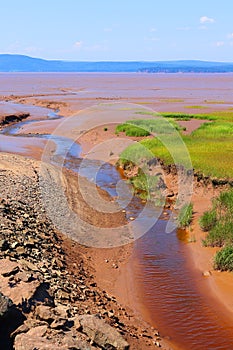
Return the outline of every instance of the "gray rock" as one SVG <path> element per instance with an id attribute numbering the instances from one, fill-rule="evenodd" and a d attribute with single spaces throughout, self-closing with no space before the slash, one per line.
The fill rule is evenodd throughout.
<path id="1" fill-rule="evenodd" d="M 129 345 L 116 329 L 115 329 L 106 323 L 102 320 L 93 315 L 83 315 L 78 318 L 82 327 L 82 331 L 95 343 L 99 346 L 105 349 L 109 348 L 119 350 L 125 350 L 129 349 Z"/>
<path id="2" fill-rule="evenodd" d="M 0 291 L 0 317 L 4 316 L 12 305 L 13 304 L 11 300 L 8 297 L 4 296 Z"/>

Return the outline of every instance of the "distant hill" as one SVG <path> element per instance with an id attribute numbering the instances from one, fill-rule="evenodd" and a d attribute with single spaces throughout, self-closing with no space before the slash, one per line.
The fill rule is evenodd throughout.
<path id="1" fill-rule="evenodd" d="M 125 62 L 90 62 L 74 61 L 46 60 L 22 55 L 0 54 L 0 72 L 137 72 L 160 73 L 194 72 L 195 73 L 218 73 L 233 72 L 233 63 L 198 61 L 174 61 L 136 62 L 131 61 Z"/>

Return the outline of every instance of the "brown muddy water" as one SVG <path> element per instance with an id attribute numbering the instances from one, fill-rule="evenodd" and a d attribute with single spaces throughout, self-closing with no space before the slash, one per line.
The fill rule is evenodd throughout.
<path id="1" fill-rule="evenodd" d="M 200 350 L 204 349 L 223 350 L 233 350 L 233 324 L 218 302 L 212 299 L 208 294 L 208 279 L 203 278 L 190 264 L 187 254 L 187 244 L 182 236 L 178 235 L 176 230 L 166 233 L 167 221 L 159 219 L 152 229 L 135 242 L 132 259 L 134 266 L 134 278 L 141 292 L 143 305 L 149 314 L 151 323 L 160 329 L 162 335 L 170 339 L 181 350 Z M 198 75 L 184 74 L 98 74 L 1 74 L 1 80 L 0 95 L 39 95 L 39 99 L 67 101 L 75 109 L 106 99 L 116 100 L 121 99 L 131 102 L 144 103 L 163 111 L 186 111 L 185 105 L 203 104 L 207 107 L 205 111 L 215 111 L 219 108 L 226 109 L 233 107 L 233 75 L 215 74 Z M 26 150 L 33 142 L 38 147 L 44 148 L 44 139 L 16 136 L 18 128 L 6 136 L 0 135 L 0 150 L 5 152 L 27 154 Z M 121 178 L 114 167 L 107 166 L 102 169 L 101 186 L 106 189 Z M 54 140 L 62 154 L 62 141 Z M 147 220 L 153 211 L 147 211 L 142 220 Z M 136 211 L 140 209 L 137 202 Z"/>
<path id="2" fill-rule="evenodd" d="M 205 349 L 222 350 L 233 349 L 233 319 L 225 315 L 220 304 L 208 296 L 208 278 L 204 278 L 200 273 L 196 271 L 189 264 L 187 253 L 187 244 L 182 236 L 178 235 L 176 230 L 166 234 L 166 226 L 167 222 L 163 220 L 158 220 L 154 227 L 145 235 L 135 242 L 133 257 L 130 264 L 133 264 L 134 277 L 139 287 L 142 302 L 146 309 L 150 322 L 161 330 L 161 334 L 168 339 L 180 350 L 196 350 Z"/>

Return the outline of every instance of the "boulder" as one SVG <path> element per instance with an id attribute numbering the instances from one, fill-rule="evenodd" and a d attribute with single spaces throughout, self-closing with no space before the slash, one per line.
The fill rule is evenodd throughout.
<path id="1" fill-rule="evenodd" d="M 83 315 L 79 317 L 79 320 L 82 328 L 82 332 L 86 334 L 94 343 L 103 348 L 106 349 L 126 350 L 129 349 L 129 345 L 116 329 L 115 329 L 109 325 L 101 319 L 93 315 Z"/>
<path id="2" fill-rule="evenodd" d="M 38 326 L 31 329 L 26 333 L 18 334 L 15 339 L 14 346 L 14 350 L 55 350 L 53 349 L 64 350 L 72 349 L 81 350 L 92 350 L 91 346 L 84 340 L 78 339 L 78 334 L 76 334 L 74 338 L 71 332 L 57 334 L 50 331 L 48 337 L 46 334 L 48 330 L 47 325 L 41 325 L 43 326 Z"/>

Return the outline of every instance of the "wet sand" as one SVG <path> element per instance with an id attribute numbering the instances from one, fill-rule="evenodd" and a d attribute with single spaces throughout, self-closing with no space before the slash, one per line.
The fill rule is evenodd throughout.
<path id="1" fill-rule="evenodd" d="M 152 108 L 156 111 L 161 112 L 208 113 L 225 110 L 226 111 L 233 107 L 233 74 L 165 74 L 127 73 L 123 74 L 81 73 L 0 73 L 1 80 L 0 95 L 4 99 L 26 104 L 30 103 L 53 108 L 62 108 L 62 114 L 71 115 L 79 110 L 98 103 L 105 102 L 105 103 L 122 101 L 140 104 Z"/>

